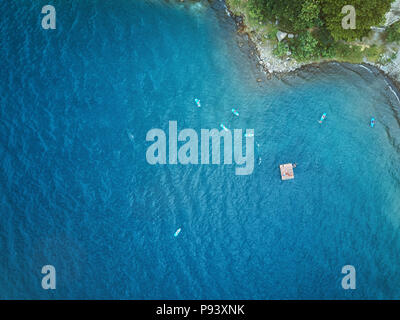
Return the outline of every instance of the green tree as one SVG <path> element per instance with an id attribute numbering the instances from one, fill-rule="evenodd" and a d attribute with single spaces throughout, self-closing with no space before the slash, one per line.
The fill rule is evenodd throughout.
<path id="1" fill-rule="evenodd" d="M 266 15 L 265 14 L 265 8 L 260 1 L 261 0 L 249 0 L 248 3 L 249 16 L 253 19 L 258 21 L 263 19 Z"/>
<path id="2" fill-rule="evenodd" d="M 352 41 L 368 35 L 371 27 L 381 24 L 384 20 L 385 13 L 389 11 L 393 0 L 278 0 L 240 0 L 246 3 L 252 17 L 259 19 L 266 19 L 272 22 L 279 21 L 278 28 L 287 32 L 298 33 L 298 37 L 288 41 L 289 49 L 297 60 L 308 60 L 321 57 L 326 58 L 341 57 L 350 61 L 361 61 L 363 54 L 359 48 L 342 42 L 341 40 Z M 353 5 L 356 11 L 356 29 L 343 29 L 342 20 L 347 15 L 342 13 L 342 8 L 346 5 Z M 400 41 L 400 26 L 396 24 L 387 29 L 387 41 Z M 274 51 L 279 57 L 286 54 L 287 48 L 286 44 L 278 44 Z M 377 49 L 370 52 L 374 57 L 378 56 Z"/>
<path id="3" fill-rule="evenodd" d="M 294 56 L 297 60 L 301 61 L 308 60 L 312 58 L 320 56 L 319 55 L 318 40 L 314 38 L 312 34 L 307 31 L 300 34 L 294 45 Z"/>
<path id="4" fill-rule="evenodd" d="M 275 23 L 275 19 L 278 19 L 280 27 L 288 31 L 295 31 L 297 26 L 296 23 L 298 20 L 299 15 L 302 9 L 302 4 L 305 0 L 248 0 L 248 7 L 251 8 L 250 11 L 255 11 L 255 8 L 260 8 L 264 16 L 271 21 Z"/>
<path id="5" fill-rule="evenodd" d="M 296 30 L 299 30 L 311 28 L 322 24 L 321 20 L 319 19 L 320 11 L 320 1 L 318 0 L 304 0 L 302 4 L 301 10 L 296 20 L 294 25 Z"/>
<path id="6" fill-rule="evenodd" d="M 389 26 L 386 30 L 386 38 L 388 42 L 396 42 L 400 41 L 400 21 L 399 21 Z"/>
<path id="7" fill-rule="evenodd" d="M 351 41 L 356 39 L 360 39 L 364 36 L 368 35 L 371 26 L 378 25 L 383 21 L 385 13 L 390 10 L 391 3 L 395 0 L 353 0 L 349 2 L 349 0 L 320 0 L 322 7 L 322 17 L 328 29 L 335 40 L 342 40 Z M 356 13 L 356 29 L 344 29 L 342 26 L 342 20 L 345 15 L 340 12 L 344 6 L 350 4 L 354 6 Z"/>
<path id="8" fill-rule="evenodd" d="M 282 41 L 277 44 L 276 48 L 274 48 L 273 52 L 276 56 L 281 57 L 286 56 L 288 53 L 289 49 L 288 45 L 284 42 Z"/>

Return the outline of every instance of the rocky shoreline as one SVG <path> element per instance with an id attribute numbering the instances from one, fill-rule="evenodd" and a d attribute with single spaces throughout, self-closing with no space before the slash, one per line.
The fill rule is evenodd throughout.
<path id="1" fill-rule="evenodd" d="M 225 2 L 226 10 L 228 14 L 234 21 L 237 27 L 237 33 L 246 34 L 248 40 L 255 49 L 257 56 L 258 63 L 263 70 L 268 76 L 269 79 L 272 75 L 280 77 L 282 75 L 296 71 L 304 67 L 317 66 L 321 63 L 334 62 L 340 62 L 333 59 L 300 63 L 289 57 L 282 59 L 275 56 L 273 52 L 274 48 L 269 42 L 263 44 L 251 33 L 247 31 L 249 29 L 245 24 L 243 16 L 234 13 L 229 7 L 228 3 Z M 391 79 L 400 91 L 400 50 L 399 53 L 393 61 L 383 65 L 369 61 L 364 59 L 363 64 L 375 67 Z M 400 19 L 400 16 L 397 8 L 398 6 L 400 12 L 400 0 L 397 0 L 393 5 L 395 9 L 387 14 L 387 20 Z"/>
<path id="2" fill-rule="evenodd" d="M 246 31 L 246 26 L 243 17 L 232 12 L 227 5 L 227 10 L 229 14 L 233 19 L 237 27 L 238 33 L 246 35 L 248 40 L 254 48 L 257 54 L 257 59 L 259 64 L 267 74 L 275 75 L 282 74 L 294 71 L 306 65 L 310 65 L 312 63 L 300 63 L 290 58 L 284 60 L 277 57 L 273 54 L 273 46 L 262 46 L 257 39 L 254 38 L 252 34 Z"/>

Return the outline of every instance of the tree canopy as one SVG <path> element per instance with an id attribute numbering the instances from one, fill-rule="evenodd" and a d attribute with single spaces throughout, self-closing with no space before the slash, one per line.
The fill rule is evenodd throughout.
<path id="1" fill-rule="evenodd" d="M 385 13 L 389 11 L 393 0 L 236 0 L 245 4 L 250 18 L 258 23 L 262 21 L 277 24 L 272 30 L 278 29 L 296 35 L 276 44 L 274 50 L 275 55 L 282 57 L 291 55 L 295 59 L 299 61 L 306 61 L 322 59 L 335 59 L 349 62 L 360 63 L 366 57 L 372 61 L 378 62 L 383 60 L 384 47 L 376 45 L 363 47 L 353 44 L 353 40 L 360 40 L 369 34 L 372 26 L 378 26 L 384 22 Z M 349 5 L 353 6 L 356 14 L 355 29 L 347 29 L 343 27 L 342 21 L 346 22 L 349 12 L 342 13 L 342 9 Z M 400 22 L 386 29 L 386 41 L 400 41 Z"/>
<path id="2" fill-rule="evenodd" d="M 272 21 L 278 19 L 280 27 L 286 31 L 299 32 L 316 27 L 327 29 L 335 40 L 344 40 L 349 41 L 361 38 L 367 35 L 371 26 L 378 25 L 383 22 L 385 13 L 390 9 L 391 3 L 395 0 L 297 0 L 248 0 L 251 10 L 257 10 L 257 15 L 260 15 Z M 346 5 L 353 5 L 356 11 L 356 29 L 344 29 L 342 26 L 342 19 L 346 15 L 342 13 L 342 8 Z"/>
<path id="3" fill-rule="evenodd" d="M 362 38 L 364 36 L 368 35 L 371 26 L 378 25 L 383 22 L 385 13 L 389 11 L 391 4 L 394 0 L 352 0 L 351 5 L 356 9 L 356 29 L 343 29 L 341 22 L 345 14 L 341 14 L 341 10 L 345 5 L 349 4 L 349 0 L 321 0 L 322 18 L 325 23 L 326 27 L 330 32 L 334 39 L 339 40 L 345 40 L 349 41 Z"/>

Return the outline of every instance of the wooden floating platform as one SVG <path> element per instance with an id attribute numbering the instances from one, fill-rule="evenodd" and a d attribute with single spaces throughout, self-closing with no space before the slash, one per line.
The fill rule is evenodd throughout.
<path id="1" fill-rule="evenodd" d="M 287 180 L 294 179 L 294 177 L 293 164 L 289 163 L 290 164 L 286 164 L 280 165 L 280 168 L 282 180 Z"/>

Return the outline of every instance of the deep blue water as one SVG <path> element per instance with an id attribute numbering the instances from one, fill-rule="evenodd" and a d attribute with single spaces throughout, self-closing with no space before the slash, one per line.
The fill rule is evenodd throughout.
<path id="1" fill-rule="evenodd" d="M 234 24 L 217 0 L 213 5 L 178 5 L 173 2 L 136 0 L 90 1 L 51 1 L 57 11 L 57 30 L 41 29 L 41 9 L 48 1 L 1 1 L 0 48 L 0 299 L 105 299 L 301 299 L 310 298 L 335 299 L 398 298 L 400 294 L 400 103 L 393 83 L 374 69 L 367 70 L 357 65 L 331 63 L 268 81 L 258 68 L 247 45 L 240 49 Z M 255 128 L 256 154 L 262 161 L 250 176 L 235 176 L 233 165 L 179 165 L 151 166 L 146 161 L 146 134 L 152 127 L 167 130 L 169 120 L 178 120 L 178 128 L 217 128 L 221 122 L 232 128 Z M 357 269 L 357 289 L 344 291 L 341 286 L 341 268 L 349 263 Z M 54 264 L 57 272 L 57 290 L 42 290 L 41 267 Z M 294 180 L 281 182 L 278 164 L 297 161 Z M 322 126 L 317 121 L 324 111 L 329 116 Z M 233 106 L 240 111 L 240 117 L 235 119 L 230 110 Z M 373 115 L 378 121 L 372 130 L 368 122 Z M 201 98 L 202 108 L 195 107 L 193 97 Z M 183 229 L 178 238 L 172 236 L 178 227 Z"/>

